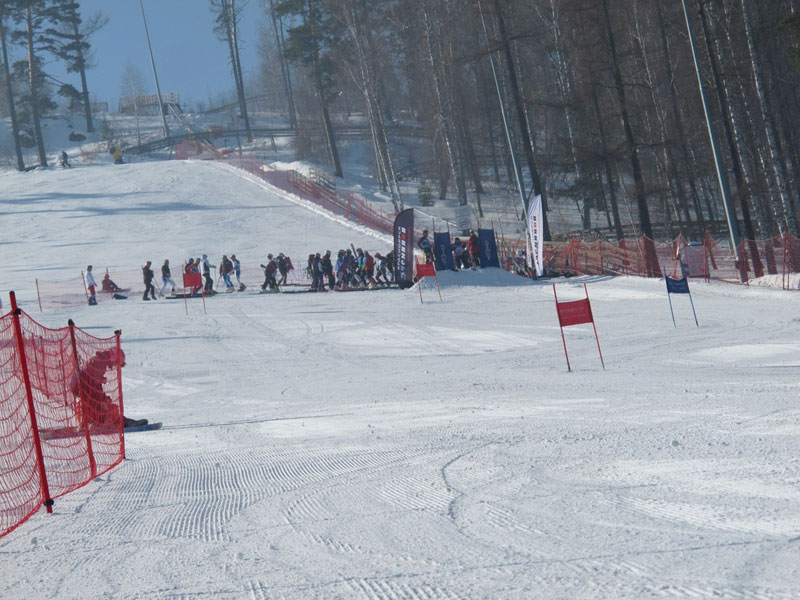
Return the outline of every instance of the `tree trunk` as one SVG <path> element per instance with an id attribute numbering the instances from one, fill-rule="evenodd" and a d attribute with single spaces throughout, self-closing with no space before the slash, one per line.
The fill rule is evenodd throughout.
<path id="1" fill-rule="evenodd" d="M 74 38 L 76 47 L 77 63 L 81 81 L 81 95 L 84 107 L 87 131 L 91 133 L 94 129 L 88 88 L 86 74 L 85 61 L 82 48 L 80 43 L 82 38 L 79 29 L 77 18 L 73 18 L 72 21 Z"/>
<path id="2" fill-rule="evenodd" d="M 307 14 L 303 16 L 311 25 L 312 36 L 314 37 L 315 50 L 312 54 L 312 62 L 313 82 L 319 98 L 324 131 L 326 138 L 329 156 L 334 168 L 334 175 L 337 177 L 343 177 L 343 172 L 336 142 L 336 138 L 329 112 L 328 100 L 325 94 L 325 89 L 320 78 L 319 67 L 319 42 L 316 37 L 314 30 L 314 17 L 312 13 L 312 9 L 310 1 L 306 4 Z"/>
<path id="3" fill-rule="evenodd" d="M 234 76 L 241 115 L 244 122 L 248 142 L 252 142 L 252 133 L 250 127 L 241 67 L 239 59 L 237 32 L 237 20 L 235 10 L 235 0 L 230 0 L 230 5 L 227 0 L 222 0 L 223 19 L 224 19 L 228 41 L 231 63 Z"/>
<path id="4" fill-rule="evenodd" d="M 597 86 L 593 84 L 592 93 L 593 105 L 595 110 L 602 147 L 603 155 L 604 171 L 609 192 L 615 232 L 618 241 L 624 238 L 615 186 L 611 169 L 607 139 L 602 115 L 600 112 Z"/>
<path id="5" fill-rule="evenodd" d="M 752 71 L 767 138 L 772 168 L 780 198 L 779 213 L 779 218 L 792 235 L 798 236 L 797 224 L 794 217 L 778 140 L 764 83 L 760 64 L 756 52 L 751 23 L 750 8 L 747 0 L 741 0 L 742 10 L 742 15 Z"/>
<path id="6" fill-rule="evenodd" d="M 34 51 L 33 41 L 32 10 L 29 6 L 26 10 L 26 32 L 28 57 L 29 83 L 31 98 L 31 110 L 38 156 L 40 165 L 44 167 L 48 166 L 45 149 L 40 120 L 39 105 L 39 94 L 38 85 L 36 77 L 37 68 Z"/>
<path id="7" fill-rule="evenodd" d="M 431 21 L 427 5 L 427 0 L 423 0 L 422 5 L 428 58 L 431 65 L 435 91 L 438 103 L 439 115 L 442 124 L 443 140 L 448 154 L 456 188 L 459 205 L 463 206 L 467 205 L 467 199 L 463 174 L 463 168 L 455 146 L 452 129 L 450 114 L 450 108 L 447 104 L 445 93 L 438 69 L 439 61 L 434 56 L 434 42 Z"/>
<path id="8" fill-rule="evenodd" d="M 0 44 L 2 48 L 4 73 L 8 99 L 9 113 L 12 129 L 12 133 L 17 161 L 17 168 L 20 172 L 25 170 L 25 166 L 20 141 L 19 130 L 16 113 L 11 76 L 8 59 L 7 48 L 5 21 L 4 15 L 0 15 Z"/>
<path id="9" fill-rule="evenodd" d="M 289 67 L 288 62 L 284 54 L 282 34 L 282 25 L 279 29 L 278 19 L 274 15 L 274 0 L 270 0 L 271 18 L 278 51 L 278 59 L 280 64 L 282 79 L 285 89 L 290 126 L 291 128 L 296 129 L 297 125 L 297 120 L 289 72 Z"/>
<path id="10" fill-rule="evenodd" d="M 608 0 L 602 0 L 605 17 L 605 22 L 608 39 L 613 77 L 620 105 L 620 111 L 626 138 L 628 144 L 634 180 L 641 230 L 652 245 L 653 234 L 647 202 L 645 187 L 635 139 L 629 117 L 626 94 L 618 59 L 614 35 L 612 30 L 608 6 Z M 659 268 L 654 249 L 647 246 L 645 254 L 646 272 L 647 276 L 654 277 L 659 276 Z"/>
<path id="11" fill-rule="evenodd" d="M 573 70 L 565 55 L 565 50 L 559 22 L 557 3 L 551 0 L 549 6 L 555 45 L 554 50 L 558 64 L 557 74 L 561 99 L 564 110 L 572 164 L 575 176 L 575 188 L 580 187 L 583 207 L 582 216 L 582 223 L 583 229 L 587 230 L 591 228 L 591 220 L 590 203 L 585 189 L 581 184 L 583 178 L 581 166 L 578 160 L 576 127 L 572 106 L 572 99 L 573 95 L 571 78 Z"/>
<path id="12" fill-rule="evenodd" d="M 507 68 L 511 95 L 517 116 L 522 143 L 532 183 L 533 195 L 540 195 L 542 200 L 543 215 L 542 224 L 543 238 L 546 242 L 551 240 L 551 234 L 549 229 L 547 195 L 543 185 L 536 165 L 532 142 L 529 133 L 530 129 L 522 100 L 514 62 L 508 38 L 506 33 L 504 20 L 498 0 L 494 0 L 494 5 L 500 40 Z"/>

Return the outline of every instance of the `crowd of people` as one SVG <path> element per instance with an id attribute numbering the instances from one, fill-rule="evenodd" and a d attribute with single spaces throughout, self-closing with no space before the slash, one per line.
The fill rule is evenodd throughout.
<path id="1" fill-rule="evenodd" d="M 340 249 L 334 261 L 332 253 L 329 249 L 324 253 L 309 254 L 306 269 L 306 275 L 311 281 L 311 291 L 317 292 L 336 291 L 345 291 L 349 289 L 373 289 L 380 285 L 387 286 L 393 281 L 394 265 L 394 252 L 390 251 L 385 256 L 378 252 L 371 254 L 368 250 L 356 249 Z"/>
<path id="2" fill-rule="evenodd" d="M 373 289 L 379 286 L 388 286 L 394 282 L 395 257 L 393 251 L 383 254 L 354 247 L 350 249 L 340 249 L 334 258 L 330 250 L 309 254 L 304 273 L 312 292 L 343 291 L 359 289 Z M 264 281 L 261 285 L 261 292 L 280 292 L 280 286 L 287 284 L 289 275 L 295 268 L 290 258 L 283 253 L 276 255 L 268 254 L 266 264 L 260 264 L 264 274 Z M 212 272 L 213 266 L 207 255 L 196 258 L 188 258 L 181 269 L 184 275 L 197 274 L 196 284 L 186 288 L 185 294 L 192 295 L 217 293 Z M 144 288 L 143 301 L 150 301 L 165 296 L 168 289 L 173 296 L 180 286 L 173 279 L 170 263 L 166 258 L 161 267 L 161 287 L 157 290 L 151 261 L 146 261 L 142 268 Z M 472 230 L 467 238 L 455 237 L 450 247 L 456 270 L 480 267 L 480 247 L 478 234 Z M 241 280 L 241 264 L 235 254 L 222 256 L 218 272 L 226 293 L 243 292 L 247 287 Z M 524 250 L 518 250 L 507 258 L 506 269 L 523 276 L 531 276 Z M 429 233 L 426 228 L 417 242 L 426 262 L 433 262 L 435 248 L 429 237 Z M 90 305 L 96 304 L 96 284 L 90 264 L 86 269 L 85 279 Z M 102 291 L 123 298 L 119 294 L 126 291 L 117 286 L 106 273 L 102 283 Z"/>
<path id="3" fill-rule="evenodd" d="M 372 254 L 359 248 L 352 250 L 339 250 L 335 261 L 330 250 L 324 253 L 310 254 L 304 274 L 311 284 L 311 291 L 318 292 L 376 287 L 380 285 L 389 285 L 393 280 L 393 252 L 383 255 L 379 252 Z M 217 283 L 223 285 L 225 293 L 241 292 L 247 289 L 241 278 L 241 263 L 235 254 L 223 255 L 218 268 L 213 265 L 207 255 L 196 258 L 188 257 L 181 270 L 183 275 L 200 275 L 183 292 L 191 296 L 217 293 L 212 270 L 217 269 L 218 276 Z M 161 267 L 161 285 L 157 288 L 156 277 L 151 260 L 146 261 L 142 267 L 142 279 L 144 286 L 142 301 L 152 301 L 169 294 L 174 296 L 183 285 L 176 284 L 169 259 L 165 259 Z M 266 264 L 260 264 L 264 274 L 264 281 L 261 285 L 261 292 L 278 292 L 281 286 L 288 284 L 290 275 L 295 268 L 290 258 L 282 252 L 275 256 L 269 253 Z M 130 290 L 119 287 L 106 272 L 101 284 L 102 291 L 118 299 L 128 298 L 122 294 Z M 90 305 L 96 305 L 96 283 L 92 265 L 88 265 L 84 276 Z"/>
<path id="4" fill-rule="evenodd" d="M 480 252 L 479 237 L 474 231 L 470 231 L 469 237 L 463 240 L 459 237 L 455 237 L 451 245 L 450 251 L 452 252 L 456 270 L 467 269 L 480 266 Z M 422 251 L 427 263 L 433 262 L 434 245 L 430 242 L 428 229 L 424 229 L 420 238 L 417 243 L 418 248 Z"/>

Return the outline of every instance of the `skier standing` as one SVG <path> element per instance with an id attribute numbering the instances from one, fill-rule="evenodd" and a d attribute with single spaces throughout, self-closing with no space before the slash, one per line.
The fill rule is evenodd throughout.
<path id="1" fill-rule="evenodd" d="M 286 285 L 289 268 L 290 263 L 288 259 L 283 253 L 279 253 L 277 261 L 278 269 L 281 277 L 278 282 L 278 285 Z"/>
<path id="2" fill-rule="evenodd" d="M 202 271 L 205 282 L 204 287 L 204 291 L 207 293 L 213 292 L 213 280 L 210 273 L 211 268 L 211 264 L 206 254 L 202 254 Z"/>
<path id="3" fill-rule="evenodd" d="M 375 261 L 372 255 L 368 251 L 364 251 L 364 262 L 363 273 L 365 278 L 368 285 L 371 289 L 375 287 L 376 282 L 373 276 L 374 271 L 375 267 Z"/>
<path id="4" fill-rule="evenodd" d="M 85 282 L 88 294 L 89 294 L 88 303 L 90 305 L 97 305 L 96 295 L 96 283 L 92 273 L 92 265 L 88 265 L 86 271 L 85 276 Z"/>
<path id="5" fill-rule="evenodd" d="M 230 258 L 233 266 L 234 273 L 238 286 L 238 291 L 242 293 L 246 287 L 242 282 L 240 277 L 241 271 L 240 261 L 237 259 L 235 254 L 232 254 Z"/>
<path id="6" fill-rule="evenodd" d="M 267 265 L 260 265 L 264 269 L 265 279 L 264 283 L 261 287 L 262 292 L 267 291 L 268 287 L 270 291 L 280 291 L 277 284 L 275 276 L 277 269 L 277 263 L 272 254 L 268 254 L 268 258 L 269 260 Z"/>
<path id="7" fill-rule="evenodd" d="M 152 263 L 148 259 L 142 268 L 143 274 L 143 280 L 145 287 L 143 298 L 144 301 L 149 301 L 148 294 L 152 295 L 152 300 L 156 300 L 156 294 L 154 284 L 153 286 L 154 273 L 150 267 Z"/>
<path id="8" fill-rule="evenodd" d="M 62 151 L 61 154 L 61 159 L 60 163 L 62 168 L 72 168 L 72 166 L 69 162 L 69 158 L 66 152 L 67 151 Z"/>
<path id="9" fill-rule="evenodd" d="M 432 263 L 432 246 L 428 236 L 428 230 L 424 229 L 422 233 L 422 237 L 418 240 L 418 247 L 423 251 L 426 263 Z"/>
<path id="10" fill-rule="evenodd" d="M 330 290 L 334 289 L 335 282 L 333 272 L 333 265 L 331 259 L 331 251 L 327 250 L 324 256 L 321 260 L 321 265 L 322 273 L 327 277 L 328 281 L 328 286 Z"/>
<path id="11" fill-rule="evenodd" d="M 474 231 L 470 231 L 470 236 L 468 241 L 468 245 L 472 268 L 477 268 L 480 264 L 480 250 L 479 237 Z"/>
<path id="12" fill-rule="evenodd" d="M 313 291 L 319 291 L 323 287 L 321 267 L 320 263 L 321 259 L 320 254 L 317 253 L 313 255 L 309 255 L 309 265 L 308 270 L 312 280 L 311 289 Z"/>
<path id="13" fill-rule="evenodd" d="M 225 283 L 226 287 L 226 292 L 230 293 L 234 291 L 234 287 L 230 279 L 230 275 L 233 271 L 233 266 L 232 262 L 228 259 L 227 255 L 223 255 L 221 263 L 219 269 Z"/>
<path id="14" fill-rule="evenodd" d="M 163 264 L 161 268 L 162 278 L 163 284 L 159 291 L 159 296 L 164 296 L 164 292 L 168 284 L 171 285 L 171 293 L 174 295 L 176 289 L 176 285 L 174 281 L 171 277 L 171 273 L 169 265 L 169 260 L 165 259 Z"/>

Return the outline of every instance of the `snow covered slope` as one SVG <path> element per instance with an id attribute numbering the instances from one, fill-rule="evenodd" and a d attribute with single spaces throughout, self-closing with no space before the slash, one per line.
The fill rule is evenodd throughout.
<path id="1" fill-rule="evenodd" d="M 587 278 L 607 368 L 602 371 L 591 329 L 581 325 L 565 332 L 574 371 L 567 373 L 551 288 L 490 272 L 442 274 L 444 302 L 420 303 L 416 290 L 345 294 L 241 294 L 210 298 L 206 316 L 195 301 L 186 317 L 181 302 L 129 300 L 36 315 L 33 279 L 78 271 L 88 263 L 135 270 L 145 259 L 234 252 L 256 261 L 277 250 L 298 256 L 351 243 L 383 251 L 388 243 L 301 207 L 226 168 L 206 163 L 170 162 L 0 175 L 0 205 L 4 226 L 0 286 L 18 290 L 27 310 L 49 325 L 63 325 L 68 317 L 101 336 L 121 327 L 128 360 L 124 380 L 127 414 L 165 422 L 164 430 L 127 436 L 127 461 L 107 475 L 56 502 L 54 515 L 39 514 L 0 542 L 1 598 L 367 598 L 371 599 L 663 597 L 789 598 L 800 596 L 800 317 L 796 295 L 775 290 L 694 283 L 700 328 L 694 327 L 687 298 L 674 297 L 678 329 L 671 322 L 662 282 L 628 278 Z M 582 280 L 556 281 L 563 301 L 583 297 Z"/>

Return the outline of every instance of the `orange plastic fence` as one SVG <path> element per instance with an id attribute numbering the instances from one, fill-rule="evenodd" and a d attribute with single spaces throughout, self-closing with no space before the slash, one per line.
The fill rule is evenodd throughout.
<path id="1" fill-rule="evenodd" d="M 20 309 L 0 317 L 0 536 L 9 533 L 33 514 L 44 504 L 50 512 L 52 500 L 86 484 L 118 464 L 123 459 L 121 365 L 123 360 L 118 335 L 107 339 L 96 338 L 73 326 L 57 329 L 44 328 Z"/>
<path id="2" fill-rule="evenodd" d="M 672 276 L 680 275 L 681 265 L 689 276 L 739 283 L 747 283 L 752 279 L 770 275 L 782 275 L 784 288 L 788 287 L 788 274 L 800 272 L 800 240 L 787 234 L 764 240 L 748 240 L 741 242 L 739 249 L 740 260 L 726 248 L 720 247 L 707 233 L 702 244 L 689 244 L 682 236 L 669 243 L 657 243 L 645 237 L 632 240 L 623 239 L 615 243 L 601 241 L 585 242 L 578 238 L 562 243 L 547 243 L 545 261 L 553 271 L 580 274 L 614 274 L 659 277 L 664 267 Z M 524 248 L 524 240 L 515 245 Z"/>

